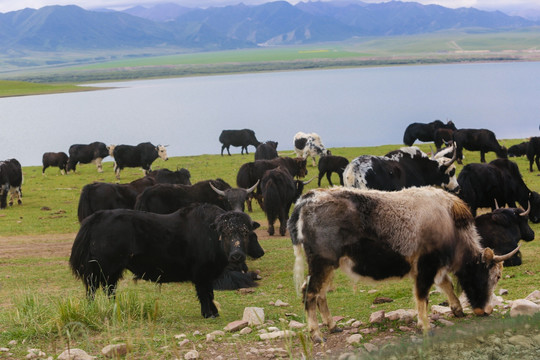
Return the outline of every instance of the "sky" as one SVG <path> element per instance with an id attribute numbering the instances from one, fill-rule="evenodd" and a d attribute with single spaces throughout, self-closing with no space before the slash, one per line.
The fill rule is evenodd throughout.
<path id="1" fill-rule="evenodd" d="M 253 5 L 271 1 L 273 0 L 0 0 L 0 12 L 3 13 L 18 10 L 25 8 L 33 8 L 35 9 L 50 5 L 76 5 L 89 10 L 102 8 L 106 8 L 120 10 L 139 5 L 148 7 L 154 4 L 170 2 L 190 7 L 195 7 L 220 6 L 242 2 L 249 5 Z M 540 9 L 540 0 L 416 0 L 416 2 L 424 4 L 435 4 L 451 8 L 464 7 L 473 7 L 484 10 L 502 10 L 518 6 L 521 8 Z M 375 3 L 388 1 L 386 0 L 363 0 L 363 2 Z M 294 4 L 299 0 L 288 0 Z"/>

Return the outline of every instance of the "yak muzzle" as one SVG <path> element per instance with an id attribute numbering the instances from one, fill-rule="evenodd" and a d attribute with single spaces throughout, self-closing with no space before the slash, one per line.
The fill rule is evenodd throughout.
<path id="1" fill-rule="evenodd" d="M 233 263 L 241 263 L 245 262 L 246 258 L 246 256 L 243 252 L 237 251 L 235 251 L 229 255 L 229 261 Z"/>

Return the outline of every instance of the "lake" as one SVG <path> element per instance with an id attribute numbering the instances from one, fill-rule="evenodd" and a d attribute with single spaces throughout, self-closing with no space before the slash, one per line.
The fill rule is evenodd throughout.
<path id="1" fill-rule="evenodd" d="M 0 114 L 3 126 L 0 136 L 0 159 L 15 157 L 25 166 L 41 165 L 42 153 L 49 151 L 68 151 L 70 144 L 102 141 L 108 144 L 135 144 L 146 141 L 168 145 L 169 156 L 219 154 L 221 147 L 218 138 L 222 129 L 252 128 L 260 141 L 273 140 L 279 142 L 278 150 L 292 149 L 292 138 L 297 131 L 317 132 L 327 147 L 350 147 L 389 144 L 402 144 L 403 130 L 412 122 L 430 122 L 436 119 L 452 120 L 458 128 L 487 128 L 494 131 L 499 139 L 522 138 L 540 135 L 540 62 L 461 64 L 320 70 L 231 75 L 119 82 L 98 85 L 117 87 L 109 90 L 75 93 L 17 97 L 0 99 Z M 236 154 L 240 148 L 231 148 Z"/>

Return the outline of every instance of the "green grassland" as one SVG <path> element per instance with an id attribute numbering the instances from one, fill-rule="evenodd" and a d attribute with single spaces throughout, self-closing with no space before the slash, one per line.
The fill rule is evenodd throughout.
<path id="1" fill-rule="evenodd" d="M 371 66 L 387 66 L 444 63 L 502 61 L 538 61 L 540 57 L 540 28 L 530 28 L 521 31 L 487 32 L 481 29 L 473 29 L 404 36 L 372 37 L 359 37 L 347 41 L 294 46 L 286 46 L 206 52 L 196 52 L 175 47 L 112 50 L 104 51 L 93 50 L 84 52 L 42 53 L 31 52 L 12 54 L 0 54 L 0 79 L 26 81 L 37 83 L 76 83 L 166 77 L 193 76 L 231 73 Z"/>
<path id="2" fill-rule="evenodd" d="M 293 256 L 290 238 L 277 236 L 260 241 L 267 254 L 260 259 L 248 262 L 248 266 L 261 272 L 260 286 L 252 293 L 244 294 L 234 291 L 222 291 L 215 294 L 216 300 L 221 306 L 219 319 L 202 319 L 193 284 L 165 284 L 161 286 L 142 281 L 134 283 L 128 273 L 120 283 L 117 300 L 113 301 L 100 294 L 94 303 L 86 302 L 82 283 L 73 277 L 68 266 L 68 256 L 46 255 L 42 250 L 38 256 L 30 251 L 24 256 L 2 257 L 2 246 L 15 235 L 21 242 L 38 235 L 53 246 L 59 233 L 73 238 L 78 230 L 77 207 L 80 191 L 84 185 L 95 181 L 116 182 L 111 162 L 105 162 L 103 173 L 97 173 L 94 165 L 80 165 L 76 174 L 62 176 L 58 169 L 48 168 L 44 177 L 40 167 L 24 167 L 23 203 L 0 211 L 0 343 L 2 348 L 14 339 L 18 344 L 9 346 L 13 356 L 7 357 L 0 352 L 0 358 L 24 358 L 28 348 L 38 348 L 50 355 L 59 355 L 66 347 L 81 348 L 99 357 L 101 347 L 111 343 L 126 342 L 132 347 L 128 359 L 167 359 L 182 358 L 185 352 L 194 347 L 203 352 L 212 344 L 206 342 L 204 334 L 221 329 L 229 322 L 240 319 L 246 306 L 256 306 L 265 308 L 266 318 L 284 330 L 289 320 L 306 321 L 301 302 L 293 288 L 292 274 Z M 335 279 L 335 289 L 327 295 L 332 314 L 357 319 L 367 323 L 371 313 L 377 310 L 389 311 L 414 306 L 410 280 L 352 284 L 339 270 Z M 192 173 L 192 182 L 219 177 L 234 186 L 237 171 L 242 164 L 253 160 L 253 154 L 228 156 L 208 155 L 170 158 L 167 162 L 157 159 L 153 167 L 186 168 Z M 540 287 L 540 242 L 535 240 L 522 245 L 523 266 L 505 269 L 497 289 L 508 289 L 507 299 L 522 298 Z M 333 153 L 350 159 L 363 154 L 381 155 L 400 147 L 396 144 L 376 147 L 331 149 Z M 227 347 L 226 343 L 234 342 L 239 359 L 259 339 L 255 332 L 235 338 L 228 334 L 216 344 Z M 529 173 L 526 159 L 518 157 L 517 162 L 525 181 L 532 190 L 540 191 L 540 178 L 537 171 Z M 507 316 L 496 312 L 492 317 L 456 320 L 458 329 L 472 322 L 492 327 Z M 126 183 L 142 176 L 141 169 L 124 169 L 120 183 Z M 254 212 L 249 215 L 266 229 L 267 222 L 259 206 L 254 204 Z M 187 348 L 180 348 L 174 335 L 184 333 L 194 343 Z M 306 337 L 301 331 L 297 338 L 283 345 L 292 353 Z M 394 336 L 402 333 L 397 323 L 381 324 L 381 330 L 393 329 Z M 464 163 L 479 162 L 479 153 L 466 152 Z M 385 304 L 371 305 L 376 296 L 389 297 L 395 301 Z M 430 298 L 432 304 L 438 304 L 445 300 L 441 294 L 435 293 Z M 283 309 L 268 304 L 279 299 L 291 305 Z M 317 169 L 308 164 L 308 179 L 318 174 Z M 503 141 L 506 147 L 522 141 L 517 139 Z M 537 234 L 540 230 L 540 224 L 530 224 Z M 308 190 L 317 187 L 316 180 L 307 185 Z M 312 356 L 310 344 L 303 352 Z M 429 145 L 421 144 L 422 150 L 429 152 Z M 495 156 L 489 152 L 486 160 L 491 161 Z M 195 330 L 201 331 L 204 335 L 192 335 Z M 324 178 L 321 186 L 329 186 Z M 373 335 L 365 335 L 366 342 Z M 335 174 L 332 181 L 339 183 Z M 376 294 L 367 292 L 376 288 Z M 463 165 L 457 165 L 459 172 Z"/>

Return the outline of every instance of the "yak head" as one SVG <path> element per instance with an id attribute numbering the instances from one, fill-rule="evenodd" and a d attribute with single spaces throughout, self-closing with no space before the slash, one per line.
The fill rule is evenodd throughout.
<path id="1" fill-rule="evenodd" d="M 254 221 L 245 213 L 237 211 L 228 211 L 217 217 L 213 225 L 219 235 L 223 250 L 227 256 L 230 264 L 242 266 L 245 262 L 247 256 L 254 258 L 259 258 L 264 255 L 264 251 L 260 245 L 254 230 L 258 228 L 260 224 Z"/>
<path id="2" fill-rule="evenodd" d="M 156 148 L 157 153 L 160 158 L 164 160 L 168 160 L 168 156 L 166 147 L 169 145 L 157 145 Z"/>

